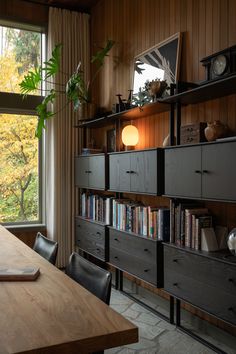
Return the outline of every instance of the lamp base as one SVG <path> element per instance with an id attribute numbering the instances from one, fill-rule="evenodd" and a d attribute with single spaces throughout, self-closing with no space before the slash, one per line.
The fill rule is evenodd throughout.
<path id="1" fill-rule="evenodd" d="M 135 150 L 134 149 L 136 148 L 133 146 L 125 146 L 125 151 Z"/>

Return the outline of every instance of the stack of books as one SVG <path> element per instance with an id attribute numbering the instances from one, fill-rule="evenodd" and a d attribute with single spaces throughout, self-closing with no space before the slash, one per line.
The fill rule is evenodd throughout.
<path id="1" fill-rule="evenodd" d="M 172 203 L 171 210 L 171 233 L 170 242 L 175 243 L 179 246 L 185 246 L 197 250 L 201 250 L 201 236 L 203 228 L 212 228 L 212 215 L 209 214 L 209 210 L 206 208 L 198 206 L 192 203 L 183 203 L 179 203 L 176 207 Z"/>
<path id="2" fill-rule="evenodd" d="M 111 216 L 111 208 L 113 197 L 103 196 L 85 193 L 81 193 L 81 216 L 92 220 L 104 223 L 108 225 L 110 225 L 112 221 Z"/>
<path id="3" fill-rule="evenodd" d="M 123 231 L 132 232 L 152 239 L 156 239 L 164 241 L 169 242 L 170 224 L 170 210 L 166 208 L 153 208 L 149 206 L 145 206 L 127 199 L 112 199 L 112 226 L 117 229 Z"/>

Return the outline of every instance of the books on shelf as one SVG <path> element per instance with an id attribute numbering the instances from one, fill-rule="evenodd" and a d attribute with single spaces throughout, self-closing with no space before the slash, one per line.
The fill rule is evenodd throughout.
<path id="1" fill-rule="evenodd" d="M 209 213 L 208 209 L 200 206 L 195 203 L 187 202 L 180 202 L 177 206 L 172 201 L 171 208 L 170 216 L 171 230 L 171 243 L 175 243 L 179 246 L 185 246 L 193 249 L 200 250 L 201 248 L 201 235 L 202 229 L 212 227 L 212 217 Z"/>
<path id="2" fill-rule="evenodd" d="M 108 196 L 104 196 L 85 193 L 81 193 L 81 216 L 92 220 L 104 223 L 110 226 L 112 218 L 111 216 L 112 206 L 112 200 L 115 198 Z"/>
<path id="3" fill-rule="evenodd" d="M 132 232 L 152 239 L 156 239 L 165 241 L 169 242 L 170 228 L 170 210 L 166 208 L 153 208 L 149 206 L 145 206 L 140 203 L 134 202 L 130 200 L 126 199 L 113 199 L 112 204 L 112 213 L 113 219 L 112 223 L 113 227 L 119 230 L 123 231 Z"/>

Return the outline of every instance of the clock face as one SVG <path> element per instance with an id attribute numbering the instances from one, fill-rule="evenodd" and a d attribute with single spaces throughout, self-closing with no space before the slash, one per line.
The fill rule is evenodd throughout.
<path id="1" fill-rule="evenodd" d="M 227 67 L 227 57 L 224 55 L 218 55 L 217 57 L 213 59 L 212 64 L 212 72 L 217 76 L 218 76 L 222 75 L 225 71 Z"/>

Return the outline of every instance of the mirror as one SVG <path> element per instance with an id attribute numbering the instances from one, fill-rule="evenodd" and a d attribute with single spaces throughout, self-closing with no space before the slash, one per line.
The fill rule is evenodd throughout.
<path id="1" fill-rule="evenodd" d="M 180 54 L 181 44 L 181 33 L 177 33 L 164 41 L 156 45 L 144 52 L 135 57 L 134 69 L 133 92 L 134 95 L 138 93 L 141 87 L 142 92 L 143 91 L 147 80 L 151 81 L 154 80 L 165 80 L 169 88 L 171 83 L 176 83 L 178 79 L 179 73 Z M 164 94 L 166 96 L 166 90 Z"/>

